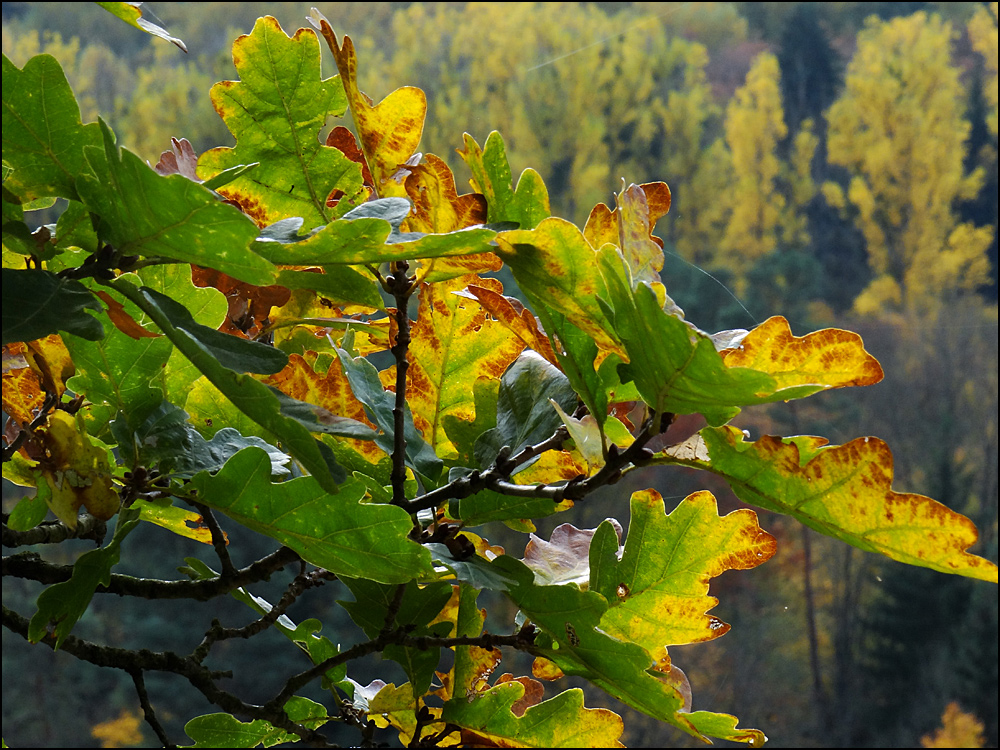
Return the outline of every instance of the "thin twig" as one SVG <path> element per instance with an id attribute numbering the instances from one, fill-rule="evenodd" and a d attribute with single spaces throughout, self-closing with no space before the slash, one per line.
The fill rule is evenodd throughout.
<path id="1" fill-rule="evenodd" d="M 656 434 L 654 427 L 658 422 L 655 415 L 644 423 L 633 443 L 621 452 L 615 444 L 609 447 L 606 465 L 590 477 L 579 477 L 566 483 L 530 485 L 519 485 L 508 479 L 514 469 L 546 450 L 558 449 L 568 436 L 563 426 L 542 443 L 524 448 L 515 456 L 509 458 L 509 451 L 502 451 L 489 469 L 483 472 L 475 471 L 464 477 L 458 478 L 439 488 L 416 498 L 403 506 L 411 513 L 430 508 L 434 508 L 451 499 L 461 499 L 487 489 L 506 495 L 520 497 L 547 497 L 558 503 L 565 499 L 580 500 L 599 487 L 616 482 L 628 467 L 642 465 L 652 458 L 653 452 L 644 447 Z M 673 415 L 666 414 L 661 417 L 669 421 Z"/>
<path id="2" fill-rule="evenodd" d="M 222 570 L 221 578 L 225 580 L 231 579 L 239 573 L 233 564 L 228 549 L 228 540 L 226 536 L 210 508 L 200 503 L 192 501 L 192 505 L 198 510 L 210 531 L 213 546 L 219 559 Z"/>
<path id="3" fill-rule="evenodd" d="M 127 670 L 132 678 L 143 712 L 146 721 L 152 729 L 163 746 L 164 747 L 176 747 L 176 744 L 170 742 L 164 729 L 156 717 L 155 712 L 150 701 L 144 682 L 143 673 L 141 669 Z"/>

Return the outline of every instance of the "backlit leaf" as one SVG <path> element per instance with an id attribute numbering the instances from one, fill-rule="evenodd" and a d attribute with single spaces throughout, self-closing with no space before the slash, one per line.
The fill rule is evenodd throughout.
<path id="1" fill-rule="evenodd" d="M 234 202 L 261 227 L 289 217 L 303 217 L 308 228 L 326 224 L 349 207 L 362 191 L 361 168 L 336 149 L 322 144 L 318 135 L 330 116 L 343 116 L 347 105 L 342 86 L 335 78 L 321 78 L 319 42 L 313 30 L 301 29 L 290 39 L 273 17 L 259 17 L 251 34 L 239 37 L 233 45 L 233 60 L 241 80 L 216 83 L 211 92 L 213 104 L 238 142 L 234 148 L 217 147 L 200 156 L 197 175 L 205 180 L 232 166 L 261 162 L 253 171 L 219 188 L 219 192 Z M 348 197 L 340 211 L 327 207 L 327 197 L 337 189 Z"/>
<path id="2" fill-rule="evenodd" d="M 618 205 L 613 212 L 604 204 L 599 204 L 592 210 L 584 230 L 584 235 L 592 247 L 599 248 L 606 244 L 612 244 L 620 249 L 630 268 L 634 282 L 659 282 L 663 263 L 662 241 L 651 235 L 657 220 L 668 212 L 671 202 L 671 195 L 666 183 L 648 183 L 641 186 L 631 185 L 616 196 Z"/>
<path id="3" fill-rule="evenodd" d="M 309 562 L 337 574 L 385 583 L 403 583 L 422 576 L 431 576 L 430 554 L 407 536 L 412 527 L 409 514 L 399 507 L 379 504 L 360 504 L 366 490 L 360 482 L 348 481 L 336 496 L 328 495 L 313 477 L 304 477 L 277 484 L 271 482 L 271 463 L 268 454 L 258 448 L 247 448 L 234 455 L 217 475 L 199 474 L 191 481 L 198 494 L 198 501 L 222 511 L 241 524 L 275 539 L 293 549 Z"/>
<path id="4" fill-rule="evenodd" d="M 824 388 L 870 385 L 881 381 L 883 374 L 878 361 L 864 349 L 861 337 L 855 333 L 838 329 L 825 329 L 800 337 L 793 336 L 786 319 L 776 315 L 762 323 L 743 338 L 738 347 L 721 351 L 726 366 L 749 368 L 770 374 L 775 379 L 778 389 L 775 396 L 781 398 L 783 390 L 805 385 L 818 385 Z"/>
<path id="5" fill-rule="evenodd" d="M 379 196 L 401 195 L 402 189 L 392 179 L 397 170 L 415 153 L 420 142 L 427 107 L 425 94 L 421 89 L 409 86 L 396 89 L 377 105 L 373 105 L 370 99 L 357 88 L 357 57 L 352 40 L 346 35 L 341 46 L 328 20 L 314 9 L 310 22 L 319 29 L 326 40 L 334 56 L 367 163 L 372 173 Z"/>
<path id="6" fill-rule="evenodd" d="M 515 190 L 512 186 L 512 177 L 503 140 L 499 132 L 493 130 L 488 137 L 482 149 L 469 133 L 464 134 L 464 149 L 457 151 L 472 172 L 471 184 L 474 190 L 485 196 L 488 207 L 488 223 L 508 221 L 516 222 L 525 230 L 533 229 L 544 219 L 551 215 L 548 192 L 541 178 L 535 170 L 529 168 L 522 172 Z"/>
<path id="7" fill-rule="evenodd" d="M 707 491 L 696 492 L 685 499 L 670 513 L 666 514 L 662 497 L 653 489 L 632 494 L 629 532 L 621 559 L 605 559 L 590 578 L 591 589 L 603 595 L 611 606 L 601 619 L 601 629 L 613 636 L 642 646 L 652 653 L 665 646 L 711 640 L 729 631 L 729 626 L 707 612 L 719 602 L 708 595 L 710 579 L 730 569 L 748 569 L 763 563 L 773 555 L 777 546 L 774 538 L 759 528 L 755 512 L 743 508 L 719 518 L 715 498 Z"/>
<path id="8" fill-rule="evenodd" d="M 627 369 L 644 401 L 657 411 L 681 414 L 703 413 L 711 424 L 721 424 L 739 412 L 738 406 L 760 402 L 775 391 L 775 382 L 769 374 L 743 368 L 727 368 L 708 335 L 695 332 L 681 319 L 664 311 L 652 288 L 641 282 L 633 292 L 622 257 L 616 249 L 606 246 L 599 255 L 602 274 L 607 282 L 609 299 L 614 311 L 609 310 L 615 332 L 624 343 L 629 361 Z"/>
<path id="9" fill-rule="evenodd" d="M 535 703 L 526 708 L 517 705 L 525 696 L 525 684 L 517 680 L 500 680 L 490 686 L 489 678 L 500 662 L 501 651 L 461 645 L 455 649 L 455 662 L 452 674 L 453 692 L 443 709 L 442 720 L 462 726 L 464 744 L 509 747 L 620 747 L 618 740 L 623 730 L 621 718 L 607 709 L 585 709 L 583 703 L 583 692 L 578 689 L 568 690 L 547 701 Z M 464 588 L 459 607 L 458 634 L 475 637 L 481 633 L 485 612 L 476 608 L 474 592 Z"/>
<path id="10" fill-rule="evenodd" d="M 905 563 L 997 582 L 997 565 L 964 551 L 979 537 L 972 521 L 925 496 L 892 491 L 893 459 L 887 444 L 876 438 L 858 438 L 842 446 L 828 446 L 825 438 L 812 437 L 780 438 L 765 435 L 755 442 L 747 442 L 740 430 L 731 427 L 707 428 L 691 439 L 662 453 L 664 461 L 706 469 L 725 477 L 742 501 L 769 510 L 789 514 L 816 530 L 867 551 L 878 552 Z"/>
<path id="11" fill-rule="evenodd" d="M 98 2 L 97 4 L 126 23 L 147 33 L 170 42 L 185 52 L 189 51 L 183 41 L 170 35 L 166 29 L 144 17 L 140 7 L 143 3 L 137 2 Z"/>
<path id="12" fill-rule="evenodd" d="M 518 230 L 499 233 L 496 239 L 501 257 L 510 267 L 520 287 L 530 299 L 536 309 L 547 307 L 565 316 L 576 326 L 587 333 L 604 350 L 625 353 L 615 338 L 614 330 L 597 300 L 599 293 L 603 292 L 604 283 L 598 270 L 596 254 L 579 229 L 569 222 L 558 218 L 547 218 L 532 230 Z"/>
<path id="13" fill-rule="evenodd" d="M 23 69 L 18 69 L 5 55 L 3 59 L 2 86 L 3 113 L 2 120 L 3 161 L 13 169 L 10 175 L 4 177 L 4 187 L 25 201 L 48 196 L 57 196 L 79 201 L 77 178 L 85 164 L 84 151 L 86 145 L 100 145 L 101 137 L 98 123 L 81 124 L 79 107 L 59 63 L 51 55 L 39 55 L 28 60 Z"/>
<path id="14" fill-rule="evenodd" d="M 582 676 L 623 702 L 655 718 L 668 722 L 697 737 L 707 738 L 684 710 L 684 698 L 674 683 L 656 678 L 648 671 L 653 661 L 650 653 L 638 645 L 617 640 L 599 629 L 599 624 L 609 605 L 603 596 L 593 591 L 583 591 L 575 586 L 539 586 L 534 583 L 532 572 L 521 563 L 503 555 L 492 562 L 519 582 L 507 594 L 544 634 L 536 639 L 535 653 L 551 661 L 566 674 Z M 735 718 L 722 714 L 706 714 L 703 723 L 711 728 L 718 726 L 724 731 L 723 738 L 737 738 L 737 730 L 725 727 L 727 720 L 735 728 Z M 751 742 L 762 741 L 763 735 L 757 730 L 738 730 L 745 735 L 738 741 Z"/>
<path id="15" fill-rule="evenodd" d="M 109 128 L 102 121 L 103 148 L 87 148 L 87 168 L 80 172 L 77 189 L 89 209 L 101 217 L 101 236 L 121 253 L 155 256 L 211 267 L 252 284 L 266 285 L 274 281 L 275 269 L 248 247 L 258 234 L 254 223 L 232 206 L 221 203 L 211 191 L 177 174 L 162 177 L 139 157 L 126 149 L 119 149 Z"/>
<path id="16" fill-rule="evenodd" d="M 524 345 L 507 328 L 490 319 L 479 305 L 454 293 L 466 287 L 471 279 L 461 278 L 450 281 L 421 285 L 419 315 L 411 330 L 412 341 L 408 351 L 407 396 L 417 427 L 442 458 L 453 458 L 459 453 L 444 429 L 444 418 L 451 417 L 471 422 L 475 417 L 473 383 L 480 377 L 499 378 L 519 355 Z M 503 287 L 497 280 L 472 277 L 472 281 L 499 293 Z"/>
<path id="17" fill-rule="evenodd" d="M 547 336 L 540 330 L 537 318 L 516 298 L 504 296 L 499 290 L 485 286 L 470 284 L 465 293 L 474 297 L 487 312 L 520 338 L 525 345 L 538 353 L 555 366 L 560 366 Z"/>

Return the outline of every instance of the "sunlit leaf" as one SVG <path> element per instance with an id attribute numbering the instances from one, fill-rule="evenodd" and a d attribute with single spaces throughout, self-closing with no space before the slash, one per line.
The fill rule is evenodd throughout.
<path id="1" fill-rule="evenodd" d="M 979 538 L 975 526 L 969 519 L 925 496 L 892 491 L 893 459 L 887 444 L 876 438 L 858 438 L 842 446 L 828 446 L 825 438 L 811 437 L 779 438 L 765 435 L 755 442 L 746 441 L 742 432 L 732 427 L 706 428 L 695 437 L 663 453 L 664 461 L 702 468 L 724 476 L 740 498 L 751 505 L 794 516 L 810 527 L 867 551 L 878 552 L 905 563 L 997 582 L 997 567 L 990 561 L 965 552 Z"/>
<path id="2" fill-rule="evenodd" d="M 41 197 L 58 196 L 78 201 L 77 178 L 85 164 L 84 150 L 87 145 L 98 145 L 102 141 L 97 123 L 81 124 L 79 108 L 59 63 L 51 55 L 39 55 L 30 59 L 21 71 L 4 54 L 2 93 L 3 106 L 2 123 L 3 161 L 13 169 L 4 179 L 4 188 L 13 192 L 25 201 Z"/>
<path id="3" fill-rule="evenodd" d="M 525 549 L 523 561 L 534 572 L 536 585 L 555 585 L 572 583 L 584 588 L 591 582 L 590 550 L 592 541 L 597 529 L 579 529 L 569 523 L 558 526 L 554 529 L 548 541 L 531 534 Z M 619 540 L 623 532 L 620 524 L 614 518 L 604 520 L 615 529 Z"/>
<path id="4" fill-rule="evenodd" d="M 603 350 L 624 352 L 616 338 L 611 324 L 597 300 L 604 287 L 604 283 L 598 270 L 596 254 L 579 229 L 569 222 L 558 218 L 544 219 L 534 230 L 518 230 L 499 233 L 496 239 L 501 256 L 511 269 L 520 287 L 529 297 L 536 309 L 547 307 L 565 316 L 576 326 L 587 333 Z"/>
<path id="5" fill-rule="evenodd" d="M 472 172 L 472 188 L 485 196 L 488 207 L 488 221 L 492 223 L 506 221 L 516 222 L 525 230 L 533 229 L 544 219 L 551 215 L 548 192 L 540 176 L 536 171 L 530 168 L 521 173 L 516 190 L 512 186 L 512 176 L 506 154 L 505 145 L 499 132 L 493 130 L 487 138 L 483 149 L 467 132 L 464 136 L 464 148 L 458 152 Z"/>
<path id="6" fill-rule="evenodd" d="M 234 207 L 220 202 L 212 192 L 180 175 L 161 176 L 139 157 L 126 149 L 119 149 L 109 128 L 102 121 L 103 148 L 87 148 L 87 168 L 81 171 L 78 180 L 80 195 L 89 209 L 101 216 L 101 236 L 122 253 L 158 256 L 211 267 L 252 284 L 267 285 L 274 280 L 275 271 L 271 265 L 248 247 L 258 234 L 254 223 Z"/>
<path id="7" fill-rule="evenodd" d="M 385 197 L 402 193 L 399 184 L 392 181 L 397 169 L 415 153 L 421 138 L 427 106 L 424 91 L 408 85 L 395 90 L 376 105 L 358 89 L 357 76 L 358 61 L 352 40 L 345 35 L 341 44 L 327 19 L 314 9 L 309 21 L 320 30 L 334 56 L 367 163 L 372 173 L 379 196 Z"/>
<path id="8" fill-rule="evenodd" d="M 464 293 L 474 297 L 487 312 L 521 339 L 526 346 L 534 350 L 555 366 L 560 366 L 547 336 L 540 330 L 537 318 L 516 298 L 504 296 L 500 290 L 483 285 L 470 284 Z"/>
<path id="9" fill-rule="evenodd" d="M 487 649 L 475 646 L 460 646 L 455 649 L 455 662 L 452 673 L 453 692 L 443 709 L 442 719 L 462 727 L 464 744 L 510 747 L 621 747 L 618 739 L 624 729 L 620 717 L 606 709 L 586 709 L 583 705 L 583 692 L 578 689 L 566 691 L 547 701 L 518 706 L 525 696 L 525 683 L 515 680 L 503 680 L 491 685 L 489 679 L 500 663 L 500 649 Z M 477 609 L 475 592 L 463 588 L 457 622 L 457 634 L 474 637 L 481 634 L 486 612 Z"/>
<path id="10" fill-rule="evenodd" d="M 78 510 L 83 506 L 94 516 L 103 520 L 109 519 L 119 510 L 120 500 L 111 480 L 111 466 L 113 457 L 107 447 L 95 442 L 84 432 L 82 415 L 72 416 L 64 411 L 59 410 L 49 413 L 45 426 L 39 436 L 44 449 L 44 457 L 40 458 L 37 473 L 40 494 L 43 494 L 50 510 L 70 528 L 76 528 Z"/>
<path id="11" fill-rule="evenodd" d="M 162 501 L 152 501 L 138 498 L 132 505 L 140 510 L 140 520 L 146 521 L 162 527 L 180 536 L 192 539 L 201 543 L 211 545 L 213 541 L 210 529 L 204 523 L 201 515 L 192 511 L 170 504 L 170 500 Z"/>
<path id="12" fill-rule="evenodd" d="M 275 539 L 298 552 L 305 559 L 336 574 L 386 583 L 402 583 L 420 576 L 431 576 L 430 554 L 407 536 L 413 525 L 407 512 L 397 506 L 359 503 L 366 489 L 360 482 L 348 481 L 336 496 L 329 495 L 313 477 L 304 477 L 272 485 L 270 457 L 258 448 L 247 448 L 234 455 L 217 475 L 201 473 L 192 480 L 199 501 L 222 511 L 241 524 Z"/>
<path id="13" fill-rule="evenodd" d="M 328 209 L 327 198 L 336 189 L 348 196 L 348 202 L 358 197 L 362 187 L 361 168 L 336 149 L 322 144 L 318 135 L 330 116 L 343 116 L 347 104 L 342 87 L 336 78 L 321 78 L 319 41 L 312 30 L 301 29 L 290 39 L 273 17 L 259 17 L 251 34 L 239 37 L 233 45 L 233 58 L 240 80 L 216 83 L 211 92 L 213 104 L 238 142 L 234 148 L 219 147 L 201 154 L 197 175 L 205 180 L 233 166 L 261 162 L 253 171 L 217 189 L 235 203 L 261 227 L 289 217 L 302 217 L 309 228 L 326 224 L 345 210 Z"/>
<path id="14" fill-rule="evenodd" d="M 544 634 L 536 639 L 536 653 L 552 662 L 568 675 L 582 676 L 623 702 L 649 715 L 672 724 L 697 737 L 706 737 L 684 710 L 684 699 L 679 689 L 671 682 L 659 679 L 648 671 L 652 663 L 651 654 L 640 646 L 615 639 L 599 630 L 599 624 L 608 607 L 606 599 L 596 592 L 579 590 L 575 585 L 541 586 L 534 583 L 532 571 L 519 562 L 505 555 L 492 563 L 518 580 L 519 585 L 511 588 L 508 595 Z M 701 720 L 708 728 L 721 727 L 724 738 L 738 737 L 735 717 L 707 713 Z M 757 730 L 738 730 L 745 734 L 740 741 L 751 742 L 762 741 L 763 735 Z M 725 730 L 727 720 L 731 726 Z"/>
<path id="15" fill-rule="evenodd" d="M 663 263 L 662 240 L 651 235 L 657 220 L 668 212 L 671 202 L 671 194 L 666 184 L 661 182 L 624 187 L 617 197 L 617 205 L 613 212 L 604 204 L 598 204 L 592 211 L 585 226 L 584 235 L 592 247 L 596 249 L 611 243 L 620 249 L 630 268 L 634 282 L 659 282 Z"/>
<path id="16" fill-rule="evenodd" d="M 865 350 L 860 335 L 839 329 L 825 329 L 800 337 L 793 336 L 786 319 L 776 315 L 762 323 L 745 336 L 737 347 L 720 352 L 728 367 L 744 367 L 768 373 L 775 379 L 778 388 L 775 397 L 783 397 L 783 391 L 800 386 L 816 385 L 826 388 L 870 385 L 881 381 L 883 373 L 878 361 Z"/>
<path id="17" fill-rule="evenodd" d="M 183 41 L 170 35 L 165 28 L 143 17 L 143 13 L 140 7 L 143 3 L 137 2 L 98 2 L 97 4 L 126 23 L 147 33 L 170 42 L 185 52 L 189 51 Z"/>
<path id="18" fill-rule="evenodd" d="M 681 414 L 703 413 L 712 425 L 723 423 L 739 412 L 739 406 L 764 401 L 775 389 L 775 381 L 769 374 L 748 369 L 726 367 L 709 336 L 695 332 L 679 318 L 664 311 L 652 287 L 640 283 L 633 291 L 621 254 L 606 245 L 599 255 L 602 274 L 607 283 L 610 306 L 609 312 L 616 334 L 623 341 L 629 361 L 627 369 L 644 401 L 657 411 Z"/>
<path id="19" fill-rule="evenodd" d="M 631 500 L 631 519 L 622 557 L 597 554 L 591 564 L 591 590 L 601 593 L 611 606 L 601 619 L 601 629 L 613 636 L 642 646 L 652 653 L 665 646 L 711 640 L 729 631 L 729 626 L 706 612 L 718 603 L 717 598 L 708 596 L 709 580 L 730 569 L 748 569 L 763 563 L 773 555 L 777 546 L 774 538 L 759 528 L 754 511 L 742 508 L 720 519 L 715 498 L 708 491 L 694 493 L 681 502 L 670 514 L 666 514 L 662 497 L 652 489 L 633 493 Z M 617 550 L 617 541 L 609 531 L 603 531 Z"/>
<path id="20" fill-rule="evenodd" d="M 444 430 L 444 418 L 451 417 L 472 422 L 475 416 L 473 383 L 480 377 L 499 378 L 519 355 L 524 345 L 507 328 L 491 320 L 480 306 L 454 293 L 466 287 L 470 278 L 421 286 L 419 315 L 411 330 L 412 342 L 408 350 L 407 397 L 417 427 L 442 458 L 454 458 L 459 452 Z M 502 288 L 498 281 L 473 277 L 473 281 L 498 293 Z"/>

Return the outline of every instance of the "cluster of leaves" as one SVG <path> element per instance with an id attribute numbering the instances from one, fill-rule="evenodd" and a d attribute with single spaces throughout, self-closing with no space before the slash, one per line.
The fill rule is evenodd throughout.
<path id="1" fill-rule="evenodd" d="M 691 734 L 760 744 L 765 736 L 726 714 L 691 710 L 690 685 L 666 649 L 721 637 L 730 627 L 712 615 L 709 581 L 726 570 L 755 568 L 774 554 L 776 544 L 749 508 L 720 517 L 713 495 L 697 491 L 670 509 L 652 489 L 632 493 L 627 537 L 613 517 L 591 530 L 560 525 L 547 541 L 533 536 L 520 560 L 468 529 L 494 522 L 533 532 L 532 520 L 562 512 L 639 467 L 671 463 L 716 473 L 748 504 L 792 516 L 824 534 L 907 563 L 996 582 L 997 566 L 965 551 L 977 540 L 973 523 L 929 498 L 892 491 L 892 453 L 875 437 L 831 447 L 822 437 L 750 437 L 728 423 L 742 408 L 880 380 L 883 372 L 854 333 L 831 329 L 796 338 L 780 316 L 748 330 L 707 334 L 686 320 L 661 281 L 662 245 L 652 231 L 672 201 L 665 183 L 623 186 L 612 207 L 598 203 L 583 228 L 551 215 L 545 184 L 530 168 L 513 184 L 502 138 L 494 132 L 482 147 L 467 134 L 459 154 L 471 171 L 473 192 L 459 196 L 454 175 L 441 158 L 417 153 L 427 106 L 422 90 L 401 88 L 376 105 L 358 87 L 355 47 L 318 13 L 290 39 L 272 17 L 263 18 L 232 47 L 240 80 L 213 86 L 211 100 L 237 141 L 199 156 L 182 139 L 152 168 L 119 144 L 106 122 L 83 124 L 72 92 L 55 58 L 40 54 L 21 68 L 3 61 L 3 330 L 4 478 L 38 490 L 3 517 L 5 547 L 91 537 L 100 545 L 65 567 L 22 552 L 5 558 L 4 573 L 47 583 L 31 619 L 4 607 L 4 626 L 26 638 L 132 675 L 148 725 L 170 744 L 143 687 L 147 671 L 175 672 L 224 712 L 191 719 L 185 730 L 199 746 L 247 746 L 301 740 L 323 745 L 328 721 L 357 727 L 364 744 L 388 726 L 408 745 L 609 746 L 619 742 L 622 720 L 609 710 L 585 708 L 578 688 L 547 698 L 541 681 L 579 675 L 623 703 Z M 212 624 L 191 654 L 114 648 L 71 635 L 96 592 L 152 598 L 236 597 L 259 617 L 241 628 Z M 222 689 L 205 662 L 219 641 L 253 636 L 273 626 L 299 648 L 304 667 L 260 706 Z M 213 547 L 221 571 L 192 556 L 181 570 L 189 580 L 141 580 L 113 573 L 127 535 L 144 521 Z M 346 647 L 322 635 L 318 619 L 295 624 L 284 612 L 308 591 L 336 577 L 354 594 L 343 606 L 368 639 Z M 240 570 L 231 562 L 217 512 L 280 543 L 275 552 Z M 519 611 L 508 636 L 488 633 L 476 599 L 483 588 L 503 593 Z M 348 675 L 352 661 L 374 652 L 399 663 L 409 682 L 360 684 Z M 295 562 L 301 571 L 275 605 L 251 593 L 252 584 Z M 532 676 L 498 676 L 503 647 L 533 655 Z M 29 231 L 23 212 L 52 205 L 56 197 L 68 201 L 56 224 Z M 671 440 L 670 426 L 679 415 L 702 415 L 706 426 L 687 440 Z M 321 77 L 320 38 L 332 51 L 340 76 Z M 328 706 L 298 694 L 315 681 L 331 692 Z M 510 296 L 491 273 L 508 268 L 522 296 Z M 357 134 L 339 125 L 321 142 L 324 126 L 350 111 Z"/>

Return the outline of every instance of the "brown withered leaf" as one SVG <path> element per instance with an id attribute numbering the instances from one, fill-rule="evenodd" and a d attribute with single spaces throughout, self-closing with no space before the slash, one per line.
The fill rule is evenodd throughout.
<path id="1" fill-rule="evenodd" d="M 171 150 L 162 152 L 154 170 L 159 174 L 165 176 L 173 174 L 180 174 L 191 181 L 199 183 L 204 182 L 197 177 L 196 172 L 198 157 L 193 148 L 192 144 L 186 139 L 171 138 Z"/>
<path id="2" fill-rule="evenodd" d="M 497 685 L 509 682 L 518 682 L 524 686 L 525 690 L 523 696 L 512 705 L 510 711 L 519 717 L 523 716 L 526 710 L 532 706 L 536 705 L 542 701 L 544 697 L 544 688 L 541 683 L 528 677 L 524 676 L 515 678 L 511 673 L 505 673 L 498 678 L 495 684 Z"/>
<path id="3" fill-rule="evenodd" d="M 526 549 L 523 561 L 535 574 L 535 582 L 539 585 L 555 585 L 569 583 L 580 585 L 590 583 L 590 546 L 597 529 L 579 529 L 567 523 L 554 528 L 548 542 L 531 533 Z M 609 517 L 607 520 L 614 526 L 620 542 L 623 531 L 617 520 Z"/>
<path id="4" fill-rule="evenodd" d="M 228 307 L 227 316 L 218 330 L 244 338 L 253 338 L 260 334 L 269 321 L 271 307 L 281 307 L 289 301 L 291 294 L 287 288 L 278 285 L 256 286 L 242 282 L 216 270 L 192 265 L 192 281 L 195 286 L 216 288 L 226 296 Z"/>
<path id="5" fill-rule="evenodd" d="M 146 329 L 127 313 L 124 306 L 104 291 L 97 291 L 96 295 L 106 304 L 108 316 L 117 329 L 134 339 L 149 338 L 154 338 L 162 336 L 162 334 Z"/>

